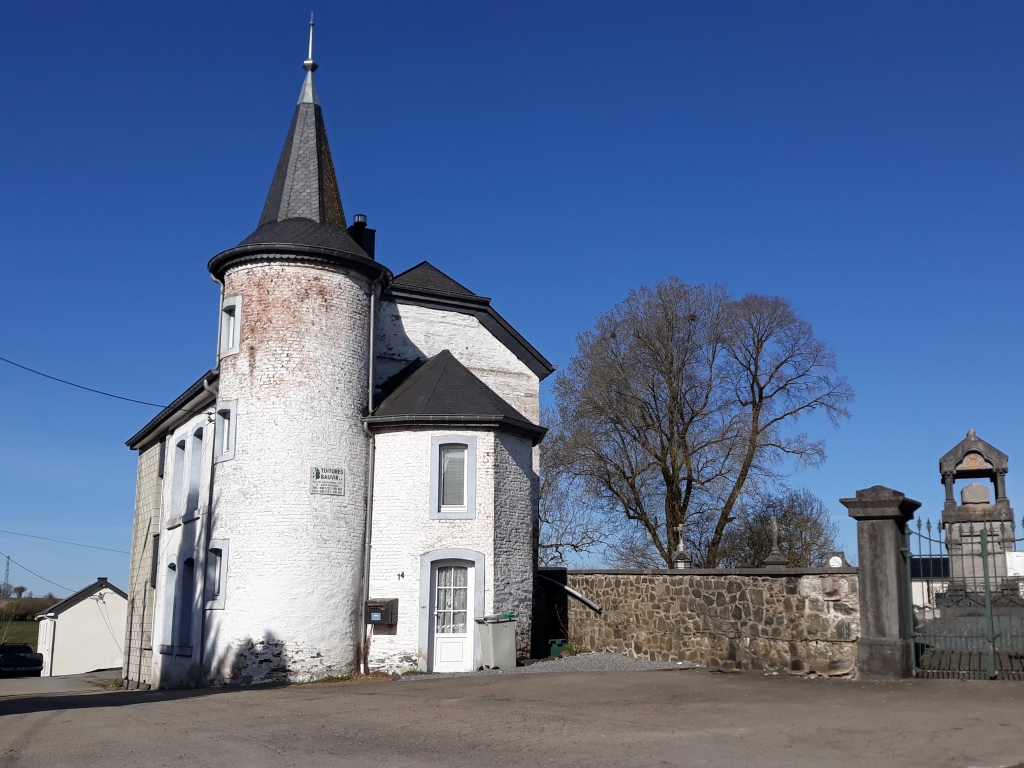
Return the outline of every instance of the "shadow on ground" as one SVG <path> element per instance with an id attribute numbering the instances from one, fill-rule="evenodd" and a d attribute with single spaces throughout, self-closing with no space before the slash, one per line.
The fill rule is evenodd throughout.
<path id="1" fill-rule="evenodd" d="M 223 686 L 197 689 L 162 690 L 150 691 L 128 691 L 57 694 L 33 696 L 29 695 L 0 700 L 0 716 L 66 710 L 119 707 L 145 703 L 161 702 L 221 695 L 284 687 L 283 684 L 267 684 L 256 687 Z"/>

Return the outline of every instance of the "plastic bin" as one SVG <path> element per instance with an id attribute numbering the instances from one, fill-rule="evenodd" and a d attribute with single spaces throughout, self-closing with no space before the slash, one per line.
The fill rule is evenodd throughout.
<path id="1" fill-rule="evenodd" d="M 482 658 L 482 667 L 492 669 L 508 669 L 516 667 L 516 630 L 517 620 L 513 614 L 500 614 L 474 619 L 478 625 L 481 644 Z"/>

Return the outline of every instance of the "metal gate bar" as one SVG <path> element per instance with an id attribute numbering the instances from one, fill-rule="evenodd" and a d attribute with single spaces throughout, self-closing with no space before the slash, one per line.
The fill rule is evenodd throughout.
<path id="1" fill-rule="evenodd" d="M 973 679 L 1024 679 L 1024 578 L 1010 571 L 1011 559 L 1004 553 L 1024 550 L 1024 539 L 1014 539 L 1012 522 L 973 522 L 938 525 L 918 520 L 916 530 L 908 528 L 904 550 L 910 585 L 910 606 L 914 645 L 914 674 L 919 677 Z"/>

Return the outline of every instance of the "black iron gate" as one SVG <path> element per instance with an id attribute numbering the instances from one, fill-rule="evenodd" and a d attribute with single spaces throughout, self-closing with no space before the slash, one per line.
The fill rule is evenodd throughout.
<path id="1" fill-rule="evenodd" d="M 921 677 L 1024 680 L 1024 575 L 1024 552 L 1018 552 L 1018 546 L 1024 539 L 1015 539 L 1012 522 L 969 522 L 942 524 L 935 527 L 917 520 L 916 530 L 908 528 L 905 554 L 909 576 L 914 633 L 914 674 Z"/>

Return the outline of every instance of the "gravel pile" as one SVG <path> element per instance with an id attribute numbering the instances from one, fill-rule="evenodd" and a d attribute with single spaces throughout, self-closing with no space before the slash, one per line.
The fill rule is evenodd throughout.
<path id="1" fill-rule="evenodd" d="M 585 653 L 537 662 L 528 666 L 499 670 L 484 670 L 462 673 L 439 673 L 423 674 L 415 673 L 402 675 L 401 680 L 418 680 L 467 676 L 530 674 L 540 673 L 642 671 L 691 668 L 699 666 L 688 662 L 670 662 L 650 661 L 631 658 L 622 654 L 608 653 Z"/>

